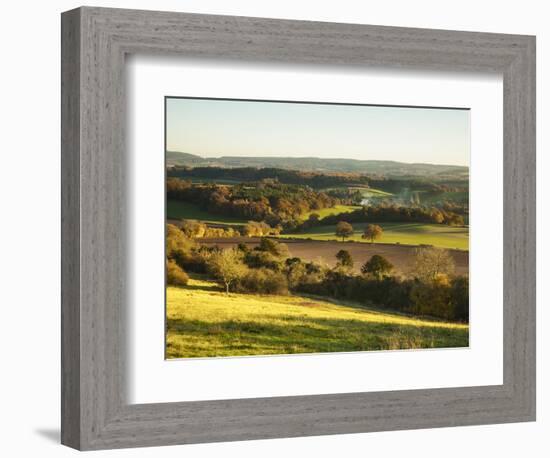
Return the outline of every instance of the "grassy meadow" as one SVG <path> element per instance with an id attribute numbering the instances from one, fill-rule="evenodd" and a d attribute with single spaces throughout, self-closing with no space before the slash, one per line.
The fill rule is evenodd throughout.
<path id="1" fill-rule="evenodd" d="M 431 245 L 442 248 L 468 250 L 469 248 L 469 227 L 458 227 L 436 224 L 412 223 L 406 223 L 373 223 L 380 225 L 383 230 L 382 236 L 374 243 L 385 243 L 413 245 Z M 318 240 L 342 240 L 335 235 L 335 225 L 330 226 L 321 226 L 313 227 L 299 233 L 287 234 L 281 235 L 282 238 L 298 238 Z M 367 223 L 353 224 L 354 234 L 346 240 L 369 243 L 371 242 L 362 238 L 363 231 Z"/>
<path id="2" fill-rule="evenodd" d="M 314 213 L 319 215 L 320 219 L 328 216 L 336 215 L 344 213 L 349 213 L 362 207 L 358 205 L 335 205 L 334 207 L 324 208 L 322 209 L 309 211 L 302 214 L 300 220 L 304 221 L 308 219 L 310 215 Z"/>
<path id="3" fill-rule="evenodd" d="M 463 203 L 468 202 L 469 197 L 469 193 L 464 191 L 459 192 L 445 192 L 439 193 L 432 195 L 425 193 L 421 193 L 420 197 L 423 204 L 429 205 L 434 203 L 446 201 Z"/>
<path id="4" fill-rule="evenodd" d="M 227 296 L 217 284 L 194 275 L 184 287 L 167 287 L 166 324 L 166 358 L 208 357 L 362 351 L 426 348 L 468 347 L 468 325 L 380 311 L 351 303 L 296 295 L 255 295 L 231 293 Z"/>
<path id="5" fill-rule="evenodd" d="M 469 250 L 469 227 L 456 227 L 438 224 L 414 223 L 406 223 L 378 223 L 383 229 L 383 236 L 374 243 L 385 243 L 411 245 L 431 245 L 442 248 Z M 241 226 L 247 223 L 245 219 L 212 214 L 192 203 L 172 200 L 167 200 L 167 218 L 171 220 L 192 219 L 199 220 L 207 224 L 216 225 Z M 312 227 L 298 233 L 280 234 L 280 238 L 289 238 L 322 240 L 326 241 L 331 240 L 339 241 L 342 239 L 335 235 L 335 225 Z M 302 214 L 302 220 L 306 220 L 311 213 L 317 213 L 322 218 L 330 215 L 346 213 L 360 208 L 360 206 L 346 205 L 336 205 L 336 206 Z M 371 243 L 361 237 L 367 222 L 353 225 L 355 234 L 345 240 L 360 242 Z"/>

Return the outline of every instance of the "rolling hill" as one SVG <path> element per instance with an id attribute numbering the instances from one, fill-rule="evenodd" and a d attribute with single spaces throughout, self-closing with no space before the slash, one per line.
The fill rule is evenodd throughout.
<path id="1" fill-rule="evenodd" d="M 188 285 L 181 287 L 168 287 L 166 293 L 166 354 L 168 359 L 198 357 L 210 357 L 364 351 L 430 348 L 468 347 L 469 337 L 468 325 L 427 318 L 407 316 L 396 312 L 382 311 L 351 303 L 319 298 L 293 295 L 283 296 L 271 295 L 225 294 L 216 283 L 202 278 L 191 278 Z"/>
<path id="2" fill-rule="evenodd" d="M 204 158 L 195 154 L 171 151 L 167 151 L 166 160 L 168 167 L 173 165 L 196 167 L 212 166 L 233 168 L 240 167 L 252 167 L 263 168 L 268 167 L 321 172 L 338 172 L 359 173 L 363 174 L 400 177 L 407 176 L 427 176 L 441 178 L 449 177 L 462 178 L 468 178 L 469 168 L 465 166 L 415 163 L 410 164 L 393 161 L 346 159 L 334 158 L 299 157 L 255 157 L 223 156 L 216 158 Z"/>

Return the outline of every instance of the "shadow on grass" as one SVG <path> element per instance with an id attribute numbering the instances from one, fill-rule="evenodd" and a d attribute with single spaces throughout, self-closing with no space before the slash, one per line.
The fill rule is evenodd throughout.
<path id="1" fill-rule="evenodd" d="M 227 320 L 219 322 L 211 322 L 200 320 L 170 319 L 166 322 L 169 341 L 177 336 L 181 336 L 185 354 L 174 355 L 175 344 L 168 342 L 168 352 L 170 357 L 211 356 L 211 348 L 223 348 L 223 356 L 262 354 L 275 354 L 362 351 L 416 348 L 448 348 L 468 346 L 468 330 L 438 327 L 385 323 L 374 323 L 351 319 L 318 318 L 287 316 L 281 316 L 276 318 L 285 324 L 265 322 L 260 318 L 256 321 Z"/>
<path id="2" fill-rule="evenodd" d="M 223 288 L 216 284 L 202 285 L 203 284 L 195 285 L 189 285 L 189 284 L 182 287 L 180 287 L 180 289 L 193 291 L 205 291 L 220 292 L 224 292 Z"/>

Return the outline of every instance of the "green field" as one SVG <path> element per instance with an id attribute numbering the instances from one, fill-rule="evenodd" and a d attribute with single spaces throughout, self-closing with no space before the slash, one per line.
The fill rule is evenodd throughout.
<path id="1" fill-rule="evenodd" d="M 421 192 L 420 197 L 422 204 L 427 205 L 443 202 L 445 201 L 459 203 L 468 203 L 469 195 L 468 191 L 459 191 L 457 192 L 442 192 L 433 194 Z"/>
<path id="2" fill-rule="evenodd" d="M 373 310 L 352 304 L 340 304 L 331 301 L 298 296 L 265 296 L 238 294 L 226 294 L 213 282 L 192 278 L 187 286 L 182 288 L 168 287 L 166 317 L 167 328 L 166 345 L 167 358 L 260 355 L 329 352 L 339 352 L 423 348 L 468 347 L 468 325 L 412 317 Z"/>
<path id="3" fill-rule="evenodd" d="M 338 205 L 329 208 L 325 208 L 318 210 L 313 210 L 305 213 L 300 217 L 304 221 L 309 218 L 310 214 L 314 213 L 318 214 L 321 219 L 327 216 L 344 213 L 348 213 L 361 208 L 361 206 L 353 205 Z"/>
<path id="4" fill-rule="evenodd" d="M 215 215 L 206 211 L 201 209 L 199 206 L 186 202 L 171 200 L 167 200 L 167 219 L 179 220 L 184 219 L 191 219 L 203 221 L 203 222 L 212 224 L 235 225 L 242 225 L 247 223 L 247 220 L 221 215 Z"/>
<path id="5" fill-rule="evenodd" d="M 382 237 L 375 242 L 382 243 L 397 243 L 411 245 L 431 245 L 439 247 L 451 249 L 455 248 L 465 250 L 469 249 L 469 227 L 456 227 L 438 224 L 408 223 L 373 223 L 380 225 L 384 231 Z M 316 240 L 342 240 L 335 235 L 335 225 L 323 226 L 313 227 L 302 232 L 294 234 L 284 234 L 279 237 L 296 238 L 310 238 Z M 359 224 L 353 224 L 354 231 L 354 235 L 346 239 L 360 242 L 371 243 L 361 237 L 365 226 L 369 223 L 363 223 Z"/>
<path id="6" fill-rule="evenodd" d="M 375 188 L 371 188 L 366 186 L 354 185 L 344 186 L 325 188 L 324 191 L 332 191 L 330 190 L 339 191 L 345 191 L 349 190 L 362 192 L 361 193 L 364 198 L 389 198 L 394 196 L 394 194 L 381 190 Z"/>
<path id="7" fill-rule="evenodd" d="M 246 224 L 248 220 L 221 215 L 216 215 L 203 210 L 197 205 L 187 202 L 172 200 L 167 200 L 167 219 L 173 219 L 177 220 L 184 219 L 192 219 L 201 221 L 212 224 L 239 225 Z M 320 218 L 331 215 L 349 212 L 361 208 L 360 206 L 344 205 L 338 205 L 333 207 L 307 212 L 302 215 L 302 220 L 306 220 L 312 212 L 319 214 Z"/>
<path id="8" fill-rule="evenodd" d="M 358 190 L 362 191 L 362 194 L 364 198 L 388 198 L 394 196 L 394 194 L 384 191 L 373 188 L 357 188 Z M 357 189 L 353 187 L 352 187 L 349 188 L 352 189 Z"/>

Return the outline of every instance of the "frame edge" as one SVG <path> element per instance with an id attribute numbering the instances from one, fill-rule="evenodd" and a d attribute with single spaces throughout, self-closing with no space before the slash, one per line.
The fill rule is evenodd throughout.
<path id="1" fill-rule="evenodd" d="M 80 201 L 80 103 L 81 19 L 81 9 L 74 9 L 61 14 L 61 256 L 62 260 L 61 279 L 61 443 L 73 448 L 81 449 L 80 352 Z"/>

